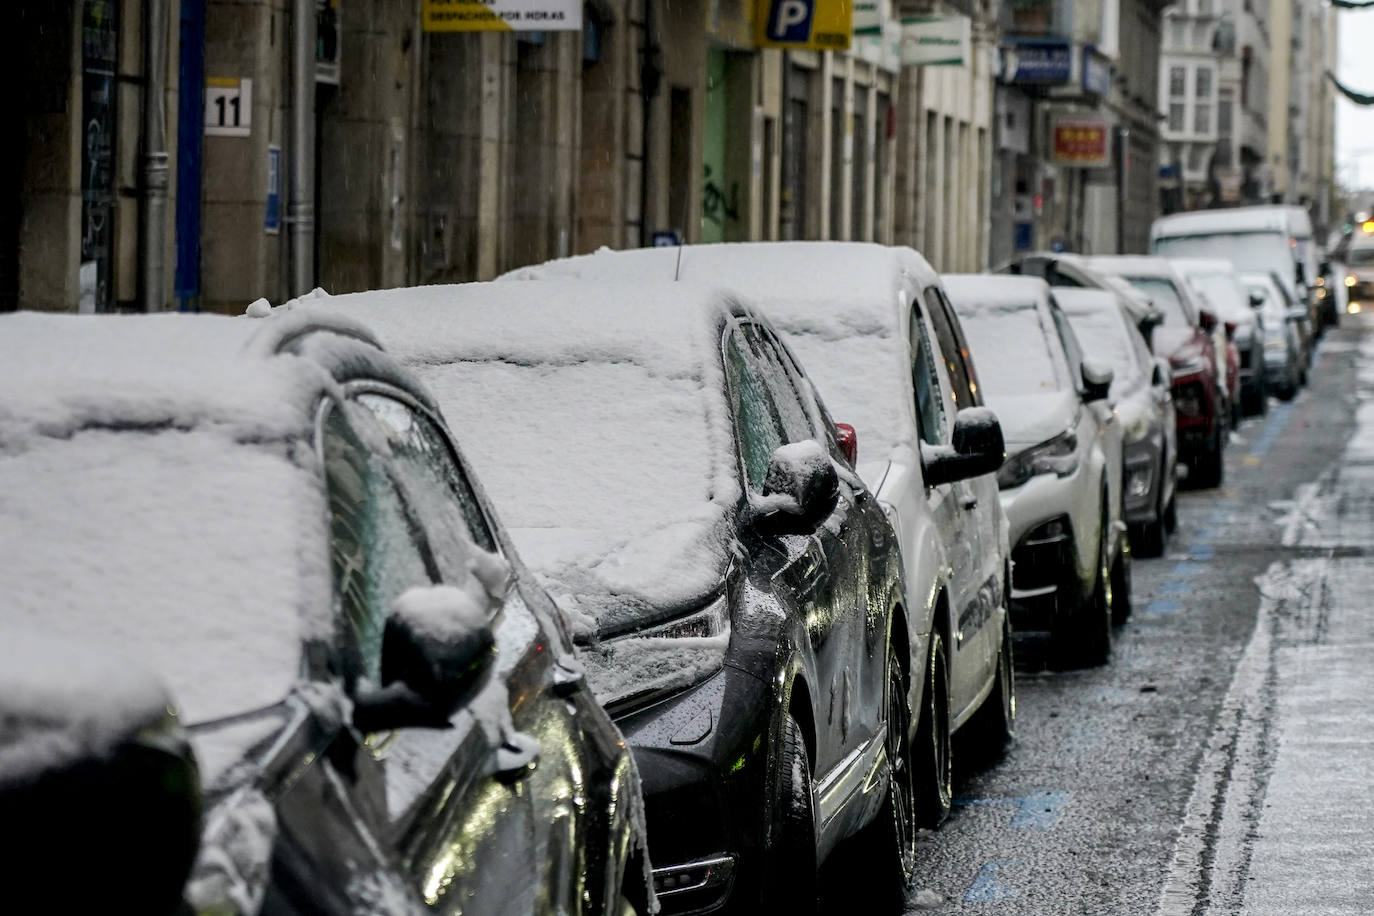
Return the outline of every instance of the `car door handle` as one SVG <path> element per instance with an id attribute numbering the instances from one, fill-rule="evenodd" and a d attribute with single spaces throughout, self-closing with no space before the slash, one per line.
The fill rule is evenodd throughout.
<path id="1" fill-rule="evenodd" d="M 500 781 L 509 784 L 528 778 L 536 769 L 540 752 L 540 745 L 537 739 L 525 733 L 512 731 L 505 736 L 502 743 L 494 752 L 494 775 Z"/>

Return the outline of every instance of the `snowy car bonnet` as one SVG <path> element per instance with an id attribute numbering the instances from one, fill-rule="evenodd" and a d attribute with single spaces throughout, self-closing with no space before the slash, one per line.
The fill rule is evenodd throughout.
<path id="1" fill-rule="evenodd" d="M 718 590 L 726 561 L 726 523 L 741 498 L 719 350 L 725 298 L 687 284 L 561 282 L 465 284 L 331 297 L 325 307 L 363 321 L 378 333 L 387 349 L 415 371 L 434 392 L 523 557 L 568 615 L 576 637 L 610 637 L 709 603 Z"/>

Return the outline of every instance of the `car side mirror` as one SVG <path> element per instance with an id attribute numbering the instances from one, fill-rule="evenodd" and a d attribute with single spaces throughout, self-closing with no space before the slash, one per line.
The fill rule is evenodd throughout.
<path id="1" fill-rule="evenodd" d="M 1286 315 L 1287 320 L 1291 322 L 1300 322 L 1308 319 L 1309 317 L 1307 310 L 1300 306 L 1293 306 L 1288 309 Z"/>
<path id="2" fill-rule="evenodd" d="M 1107 399 L 1114 376 L 1113 369 L 1107 364 L 1095 358 L 1086 358 L 1082 361 L 1080 372 L 1084 388 L 1083 399 L 1086 403 Z"/>
<path id="3" fill-rule="evenodd" d="M 1172 371 L 1167 361 L 1162 359 L 1159 359 L 1154 362 L 1152 373 L 1152 386 L 1168 388 L 1172 386 Z"/>
<path id="4" fill-rule="evenodd" d="M 1199 312 L 1199 323 L 1201 328 L 1205 333 L 1210 334 L 1214 331 L 1217 326 L 1218 322 L 1217 316 L 1209 310 L 1202 308 Z"/>
<path id="5" fill-rule="evenodd" d="M 489 609 L 466 590 L 448 585 L 412 588 L 397 598 L 385 623 L 381 653 L 381 685 L 360 686 L 354 698 L 354 725 L 364 733 L 392 730 L 403 727 L 447 728 L 453 715 L 480 690 L 487 680 L 497 656 Z"/>
<path id="6" fill-rule="evenodd" d="M 1223 324 L 1225 330 L 1226 336 L 1228 340 L 1233 340 L 1238 329 L 1237 323 L 1233 321 L 1225 321 Z"/>
<path id="7" fill-rule="evenodd" d="M 768 519 L 770 523 L 787 527 L 789 523 L 802 527 L 813 525 L 832 511 L 838 498 L 839 478 L 833 460 L 825 448 L 813 438 L 778 447 L 771 456 L 765 478 L 762 498 L 756 505 L 761 518 Z"/>
<path id="8" fill-rule="evenodd" d="M 846 459 L 853 468 L 857 463 L 857 432 L 852 425 L 845 423 L 835 423 L 835 429 L 837 442 Z"/>
<path id="9" fill-rule="evenodd" d="M 985 407 L 967 407 L 956 413 L 951 444 L 947 446 L 932 446 L 924 442 L 920 444 L 924 481 L 927 486 L 935 486 L 993 473 L 999 469 L 1005 459 L 1005 445 L 1000 423 L 992 409 Z"/>
<path id="10" fill-rule="evenodd" d="M 1249 303 L 1251 308 L 1256 309 L 1261 309 L 1264 305 L 1265 301 L 1264 296 L 1259 293 L 1251 292 L 1249 295 Z"/>

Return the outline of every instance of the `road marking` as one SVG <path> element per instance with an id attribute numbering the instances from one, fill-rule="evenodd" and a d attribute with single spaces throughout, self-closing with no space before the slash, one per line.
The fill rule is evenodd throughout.
<path id="1" fill-rule="evenodd" d="M 1072 793 L 1056 790 L 1042 790 L 1016 797 L 978 798 L 961 798 L 954 801 L 955 806 L 971 807 L 1016 806 L 1018 810 L 1009 823 L 1012 828 L 1044 832 L 1054 827 L 1062 817 Z"/>
<path id="2" fill-rule="evenodd" d="M 980 869 L 963 898 L 963 902 L 999 902 L 1017 897 L 1015 890 L 1000 883 L 997 879 L 997 872 L 1001 869 L 1015 864 L 1013 861 L 988 861 Z"/>
<path id="3" fill-rule="evenodd" d="M 1155 600 L 1148 603 L 1145 608 L 1146 614 L 1165 615 L 1170 615 L 1177 614 L 1182 608 L 1181 602 L 1172 600 Z"/>

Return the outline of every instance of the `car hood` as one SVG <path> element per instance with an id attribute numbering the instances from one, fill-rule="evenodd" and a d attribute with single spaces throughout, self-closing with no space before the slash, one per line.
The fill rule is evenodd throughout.
<path id="1" fill-rule="evenodd" d="M 729 526 L 726 513 L 712 509 L 696 519 L 683 520 L 631 534 L 619 530 L 576 528 L 514 528 L 509 531 L 521 556 L 567 616 L 574 637 L 580 641 L 606 638 L 670 619 L 705 605 L 721 590 L 728 561 Z"/>
<path id="2" fill-rule="evenodd" d="M 1155 328 L 1153 334 L 1154 351 L 1160 356 L 1169 357 L 1187 344 L 1195 337 L 1195 331 L 1192 327 L 1166 324 Z"/>
<path id="3" fill-rule="evenodd" d="M 1022 449 L 1057 436 L 1073 425 L 1081 404 L 1076 392 L 1068 390 L 1022 395 L 988 398 L 988 405 L 993 409 L 1000 421 L 1008 455 L 1014 454 Z"/>

